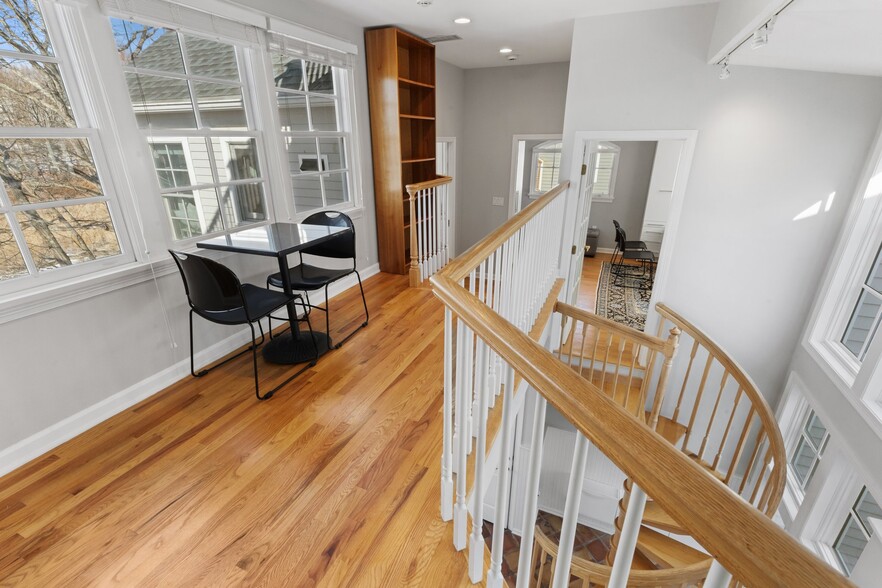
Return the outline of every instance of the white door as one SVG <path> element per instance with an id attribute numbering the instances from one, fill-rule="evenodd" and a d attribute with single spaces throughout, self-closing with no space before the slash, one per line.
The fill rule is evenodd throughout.
<path id="1" fill-rule="evenodd" d="M 575 220 L 576 226 L 573 232 L 574 242 L 571 248 L 571 255 L 568 279 L 568 285 L 567 300 L 569 304 L 576 305 L 584 260 L 586 237 L 589 226 L 589 221 L 591 200 L 590 196 L 593 183 L 595 162 L 598 151 L 598 144 L 595 140 L 584 145 L 579 189 Z"/>

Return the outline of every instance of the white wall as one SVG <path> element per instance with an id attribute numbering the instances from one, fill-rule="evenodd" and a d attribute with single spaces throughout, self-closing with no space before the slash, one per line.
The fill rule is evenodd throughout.
<path id="1" fill-rule="evenodd" d="M 462 181 L 458 188 L 457 211 L 457 251 L 464 251 L 507 219 L 511 169 L 511 148 L 513 136 L 517 134 L 558 134 L 562 130 L 568 63 L 549 64 L 470 69 L 465 71 L 465 140 L 462 148 L 463 160 L 459 175 Z M 504 205 L 491 206 L 492 197 L 502 197 Z"/>
<path id="2" fill-rule="evenodd" d="M 159 273 L 158 285 L 174 336 L 169 337 L 156 285 L 149 281 L 0 325 L 0 371 L 3 375 L 3 385 L 0 389 L 0 467 L 5 466 L 3 450 L 168 369 L 188 357 L 186 300 L 177 270 Z M 369 126 L 362 28 L 323 7 L 300 1 L 241 0 L 240 4 L 346 39 L 358 45 L 360 52 L 355 69 L 357 120 L 356 136 L 359 150 L 364 213 L 355 219 L 359 253 L 358 265 L 363 269 L 377 263 L 376 234 L 373 199 Z M 157 198 L 154 174 L 145 141 L 126 145 L 129 160 L 141 164 L 132 169 L 132 187 L 141 199 Z M 151 204 L 143 206 L 145 228 L 154 260 L 167 259 L 162 217 L 155 212 L 160 209 Z M 246 260 L 226 257 L 244 280 L 262 284 L 274 263 L 250 257 Z M 236 332 L 232 329 L 197 321 L 197 351 Z M 119 70 L 109 26 L 106 39 L 93 40 L 99 45 L 97 69 L 109 72 Z M 106 83 L 120 93 L 119 99 L 128 100 L 121 70 L 116 77 L 109 75 Z M 90 18 L 103 18 L 92 6 Z M 130 228 L 136 227 L 135 219 L 128 219 Z"/>
<path id="3" fill-rule="evenodd" d="M 639 238 L 646 206 L 656 147 L 656 141 L 615 141 L 621 149 L 616 177 L 613 202 L 592 202 L 589 220 L 590 224 L 601 231 L 597 247 L 611 249 L 615 247 L 615 232 L 612 222 L 614 218 L 619 222 L 631 241 Z"/>
<path id="4" fill-rule="evenodd" d="M 830 211 L 796 222 L 793 218 L 831 193 L 851 195 L 882 112 L 882 79 L 734 66 L 730 80 L 718 80 L 718 69 L 705 61 L 716 10 L 714 5 L 697 6 L 579 19 L 575 24 L 564 130 L 564 147 L 572 152 L 575 131 L 697 129 L 699 136 L 671 261 L 669 286 L 663 300 L 716 338 L 730 354 L 744 366 L 772 402 L 777 397 L 800 330 L 847 204 L 844 197 L 836 200 Z M 597 79 L 604 80 L 604 92 L 595 91 Z"/>

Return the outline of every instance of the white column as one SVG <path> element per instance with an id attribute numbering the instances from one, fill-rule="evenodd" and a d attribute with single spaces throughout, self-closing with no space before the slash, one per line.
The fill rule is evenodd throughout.
<path id="1" fill-rule="evenodd" d="M 453 319 L 451 310 L 446 307 L 445 312 L 443 405 L 443 428 L 441 474 L 441 502 L 440 509 L 442 520 L 449 521 L 453 518 L 453 484 L 452 471 L 453 397 Z"/>
<path id="2" fill-rule="evenodd" d="M 528 388 L 530 394 L 534 396 L 536 400 L 532 429 L 527 485 L 525 501 L 520 550 L 518 563 L 517 588 L 530 588 L 530 577 L 527 571 L 531 569 L 534 538 L 534 527 L 538 512 L 538 497 L 543 454 L 545 422 L 547 406 L 547 401 L 532 389 Z"/>
<path id="3" fill-rule="evenodd" d="M 456 454 L 457 458 L 456 499 L 454 510 L 454 548 L 459 551 L 465 549 L 467 542 L 468 509 L 466 503 L 467 495 L 467 457 L 468 449 L 471 443 L 471 436 L 469 428 L 469 412 L 471 400 L 469 392 L 467 373 L 467 367 L 470 363 L 467 359 L 466 341 L 470 336 L 465 325 L 461 320 L 457 320 L 457 333 L 456 392 L 457 399 L 455 407 L 457 422 L 457 441 Z"/>
<path id="4" fill-rule="evenodd" d="M 584 479 L 589 442 L 585 436 L 577 432 L 574 454 L 568 487 L 563 520 L 558 549 L 558 555 L 554 571 L 554 578 L 552 588 L 566 588 L 569 583 L 574 541 Z"/>
<path id="5" fill-rule="evenodd" d="M 510 483 L 514 435 L 514 425 L 513 396 L 514 370 L 506 364 L 505 369 L 505 383 L 503 395 L 503 408 L 501 439 L 503 443 L 497 479 L 496 514 L 493 531 L 491 562 L 490 570 L 488 574 L 487 583 L 488 588 L 501 588 L 504 584 L 501 570 L 502 558 L 504 547 L 504 532 L 507 527 L 507 519 L 510 491 Z"/>
<path id="6" fill-rule="evenodd" d="M 476 393 L 478 400 L 478 407 L 475 416 L 478 422 L 475 452 L 475 471 L 471 503 L 473 507 L 472 518 L 472 531 L 469 541 L 469 574 L 471 582 L 478 583 L 483 579 L 484 571 L 484 549 L 485 545 L 482 534 L 483 516 L 483 492 L 485 471 L 486 451 L 487 423 L 486 364 L 488 348 L 482 339 L 478 339 L 477 348 L 479 355 L 477 365 L 480 368 Z"/>
<path id="7" fill-rule="evenodd" d="M 646 494 L 635 484 L 633 483 L 621 532 L 609 583 L 608 588 L 625 588 L 629 575 L 635 549 L 642 522 L 646 500 Z"/>

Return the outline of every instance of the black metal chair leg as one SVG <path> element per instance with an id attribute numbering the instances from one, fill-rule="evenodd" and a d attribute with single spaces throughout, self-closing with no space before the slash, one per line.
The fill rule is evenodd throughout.
<path id="1" fill-rule="evenodd" d="M 325 309 L 326 323 L 326 333 L 328 337 L 328 346 L 335 349 L 339 347 L 333 345 L 330 333 L 330 322 L 329 317 L 330 313 L 329 294 L 328 290 L 329 284 L 325 284 L 324 290 L 325 292 Z"/>
<path id="2" fill-rule="evenodd" d="M 193 310 L 191 309 L 189 313 L 189 330 L 190 352 L 190 357 L 191 375 L 198 378 L 203 376 L 210 370 L 203 370 L 196 374 L 194 363 L 194 347 L 193 324 Z"/>
<path id="3" fill-rule="evenodd" d="M 362 298 L 365 312 L 365 320 L 361 327 L 367 326 L 369 319 L 369 314 L 365 296 L 361 279 L 359 274 L 357 270 L 355 272 L 358 282 Z"/>

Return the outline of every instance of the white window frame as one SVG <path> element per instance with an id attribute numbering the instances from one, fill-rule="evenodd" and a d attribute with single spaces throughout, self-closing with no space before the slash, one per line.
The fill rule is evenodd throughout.
<path id="1" fill-rule="evenodd" d="M 531 151 L 532 155 L 530 181 L 530 191 L 527 196 L 531 199 L 535 199 L 545 193 L 537 191 L 535 189 L 537 178 L 538 160 L 540 155 L 544 153 L 548 153 L 561 155 L 563 143 L 561 139 L 552 139 L 539 144 L 533 147 Z M 553 149 L 543 146 L 552 144 L 561 146 L 557 149 Z M 560 181 L 561 169 L 559 161 L 558 168 L 558 182 Z"/>
<path id="2" fill-rule="evenodd" d="M 615 195 L 615 191 L 618 169 L 620 161 L 621 148 L 617 145 L 610 142 L 602 141 L 598 143 L 597 152 L 593 153 L 595 158 L 602 153 L 611 152 L 615 155 L 611 172 L 609 188 L 609 193 L 606 195 L 598 195 L 593 193 L 593 187 L 590 195 L 592 202 L 613 202 Z M 590 162 L 589 169 L 596 174 L 596 162 Z"/>
<path id="3" fill-rule="evenodd" d="M 280 52 L 309 62 L 309 56 L 286 51 L 270 44 L 265 54 L 266 88 L 273 107 L 272 112 L 274 135 L 277 139 L 277 151 L 284 183 L 283 193 L 288 195 L 282 204 L 290 219 L 300 220 L 320 210 L 338 210 L 344 212 L 355 211 L 359 217 L 364 206 L 359 173 L 360 168 L 356 134 L 354 80 L 352 68 L 332 64 L 336 91 L 334 95 L 306 91 L 287 91 L 287 93 L 309 97 L 327 98 L 333 96 L 335 100 L 339 129 L 335 131 L 282 131 L 282 123 L 275 96 L 279 89 L 274 85 L 272 55 Z M 285 144 L 286 138 L 300 139 L 314 138 L 316 142 L 316 153 L 326 159 L 321 153 L 319 140 L 323 138 L 343 138 L 346 166 L 333 170 L 292 174 L 288 164 L 289 157 Z M 323 206 L 304 210 L 297 210 L 294 195 L 294 177 L 319 176 Z M 349 199 L 342 203 L 328 204 L 324 186 L 324 176 L 333 173 L 348 174 L 347 186 Z M 308 109 L 308 126 L 312 126 L 311 109 Z M 298 154 L 298 163 L 302 162 L 303 155 Z"/>
<path id="4" fill-rule="evenodd" d="M 62 13 L 60 3 L 53 0 L 33 0 L 39 8 L 54 52 L 53 56 L 30 56 L 36 60 L 55 63 L 59 69 L 77 127 L 62 129 L 54 129 L 39 127 L 0 127 L 0 136 L 22 138 L 66 138 L 87 140 L 100 181 L 102 195 L 98 197 L 24 205 L 14 205 L 0 182 L 0 214 L 14 216 L 15 211 L 61 207 L 98 202 L 106 203 L 120 250 L 119 254 L 77 264 L 40 271 L 36 268 L 17 222 L 9 223 L 29 273 L 0 282 L 0 298 L 12 297 L 33 290 L 37 290 L 130 264 L 136 260 L 128 229 L 104 149 L 104 140 L 94 116 L 95 106 L 85 81 L 76 74 L 83 65 L 78 62 L 86 57 L 77 53 L 76 44 L 67 33 L 66 16 Z M 0 50 L 0 56 L 28 60 L 28 55 Z"/>
<path id="5" fill-rule="evenodd" d="M 861 176 L 840 236 L 824 278 L 824 285 L 813 310 L 811 321 L 801 344 L 836 385 L 840 392 L 882 439 L 882 370 L 878 366 L 882 357 L 882 338 L 877 334 L 870 343 L 863 361 L 855 357 L 841 341 L 862 288 L 882 241 L 882 127 L 881 125 Z"/>
<path id="6" fill-rule="evenodd" d="M 853 499 L 850 503 L 844 515 L 841 519 L 841 524 L 839 530 L 834 538 L 829 544 L 830 548 L 835 555 L 838 566 L 847 577 L 852 572 L 847 569 L 836 547 L 836 545 L 845 530 L 850 518 L 854 518 L 857 523 L 859 530 L 865 535 L 868 545 L 871 540 L 870 532 L 864 524 L 855 507 L 863 494 L 866 493 L 876 501 L 867 485 L 862 485 L 856 494 L 852 493 Z"/>
<path id="7" fill-rule="evenodd" d="M 787 463 L 788 471 L 788 484 L 791 480 L 804 493 L 811 482 L 823 457 L 830 438 L 830 432 L 825 424 L 825 433 L 818 448 L 814 447 L 814 443 L 804 431 L 813 416 L 818 418 L 823 424 L 823 420 L 813 409 L 809 409 L 800 422 L 800 426 L 796 442 L 788 453 Z M 792 462 L 800 445 L 803 441 L 808 444 L 814 455 L 812 465 L 804 481 L 800 481 Z"/>

